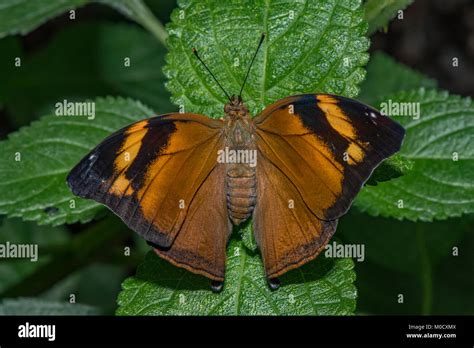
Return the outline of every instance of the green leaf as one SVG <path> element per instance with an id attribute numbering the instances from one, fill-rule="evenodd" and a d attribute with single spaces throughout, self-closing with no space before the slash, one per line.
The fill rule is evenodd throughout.
<path id="1" fill-rule="evenodd" d="M 255 241 L 253 228 L 252 219 L 250 219 L 246 221 L 244 225 L 238 228 L 234 228 L 234 230 L 238 230 L 240 233 L 243 245 L 244 246 L 250 251 L 252 252 L 256 252 L 258 248 L 256 241 Z"/>
<path id="2" fill-rule="evenodd" d="M 368 36 L 378 30 L 378 29 L 386 27 L 391 19 L 393 19 L 397 14 L 399 10 L 402 10 L 409 6 L 414 0 L 367 0 L 365 4 L 365 17 L 369 24 Z"/>
<path id="3" fill-rule="evenodd" d="M 435 314 L 439 315 L 470 314 L 474 311 L 474 305 L 470 305 L 474 288 L 474 280 L 471 275 L 472 271 L 472 252 L 474 244 L 470 240 L 473 218 L 472 216 L 428 223 L 401 221 L 371 216 L 352 210 L 341 219 L 338 228 L 338 234 L 346 244 L 363 244 L 365 249 L 365 258 L 363 262 L 356 262 L 358 297 L 358 311 L 373 314 Z M 404 303 L 398 303 L 398 294 L 404 295 Z M 453 253 L 457 247 L 457 254 Z"/>
<path id="4" fill-rule="evenodd" d="M 290 95 L 305 93 L 326 92 L 352 97 L 358 94 L 357 85 L 363 80 L 365 73 L 362 67 L 367 62 L 369 41 L 364 35 L 367 28 L 360 0 L 324 0 L 276 3 L 260 0 L 252 3 L 190 0 L 179 2 L 179 7 L 171 14 L 172 22 L 166 27 L 170 35 L 168 41 L 169 51 L 165 73 L 169 78 L 167 86 L 172 93 L 174 103 L 184 106 L 184 110 L 219 117 L 223 116 L 223 106 L 226 101 L 224 94 L 192 53 L 194 46 L 229 94 L 238 94 L 246 71 L 256 48 L 262 32 L 266 33 L 266 38 L 256 58 L 243 93 L 243 98 L 254 115 L 272 102 Z"/>
<path id="5" fill-rule="evenodd" d="M 10 134 L 8 140 L 0 142 L 0 214 L 21 217 L 26 220 L 34 220 L 42 224 L 50 223 L 55 225 L 80 221 L 84 222 L 93 218 L 104 207 L 94 202 L 78 198 L 73 195 L 67 186 L 65 180 L 70 169 L 91 149 L 112 132 L 135 121 L 153 115 L 152 111 L 140 103 L 127 99 L 109 97 L 95 99 L 95 118 L 89 119 L 83 116 L 46 116 L 15 133 Z M 73 200 L 75 206 L 70 205 Z"/>
<path id="6" fill-rule="evenodd" d="M 210 291 L 210 281 L 185 270 L 174 267 L 151 252 L 147 256 L 143 264 L 139 266 L 136 276 L 127 279 L 123 284 L 123 289 L 118 299 L 117 315 L 344 315 L 353 313 L 355 306 L 356 290 L 353 284 L 355 277 L 353 270 L 353 262 L 349 259 L 327 259 L 322 255 L 315 260 L 296 270 L 290 272 L 280 278 L 282 285 L 277 291 L 271 291 L 266 283 L 260 256 L 243 247 L 242 242 L 232 239 L 228 249 L 225 284 L 221 293 L 217 294 Z"/>
<path id="7" fill-rule="evenodd" d="M 0 56 L 0 74 L 4 83 L 0 84 L 0 98 L 15 124 L 24 125 L 35 116 L 51 112 L 56 102 L 66 99 L 72 101 L 95 97 L 99 95 L 119 95 L 135 98 L 151 106 L 156 113 L 167 113 L 177 109 L 169 102 L 169 94 L 164 87 L 165 78 L 162 72 L 165 49 L 155 41 L 151 35 L 141 29 L 129 24 L 114 24 L 88 23 L 68 27 L 58 33 L 44 48 L 30 56 L 22 58 L 22 67 L 14 67 L 14 57 L 22 56 L 17 50 L 7 50 L 4 58 Z M 125 66 L 125 58 L 130 58 L 130 66 Z"/>
<path id="8" fill-rule="evenodd" d="M 398 63 L 391 57 L 383 52 L 377 51 L 371 57 L 367 69 L 367 78 L 361 85 L 361 92 L 358 98 L 368 104 L 372 104 L 384 97 L 393 94 L 406 90 L 418 89 L 422 87 L 428 88 L 435 88 L 437 85 L 436 81 L 425 76 L 405 65 Z"/>
<path id="9" fill-rule="evenodd" d="M 398 154 L 395 155 L 387 159 L 378 167 L 376 169 L 367 181 L 366 185 L 376 185 L 380 182 L 388 181 L 401 176 L 405 174 L 410 171 L 413 167 L 413 162 L 405 158 Z"/>
<path id="10" fill-rule="evenodd" d="M 62 246 L 69 240 L 66 230 L 62 228 L 55 228 L 39 226 L 37 224 L 29 222 L 23 222 L 18 219 L 5 219 L 0 226 L 0 244 L 6 244 L 7 241 L 11 244 L 38 244 L 38 260 L 33 262 L 29 259 L 3 259 L 0 263 L 0 293 L 19 282 L 30 275 L 50 259 L 46 253 L 48 248 Z"/>
<path id="11" fill-rule="evenodd" d="M 60 1 L 42 0 L 37 0 L 33 1 L 27 0 L 3 0 L 0 6 L 0 38 L 13 34 L 26 34 L 48 20 L 69 10 L 86 4 L 91 0 L 64 0 Z"/>
<path id="12" fill-rule="evenodd" d="M 57 0 L 53 1 L 49 0 L 37 0 L 33 1 L 27 0 L 4 0 L 0 7 L 0 38 L 13 34 L 26 34 L 35 29 L 48 20 L 62 14 L 62 13 L 93 2 L 99 2 L 113 7 L 124 15 L 140 24 L 154 35 L 159 40 L 164 43 L 167 37 L 167 34 L 162 25 L 155 17 L 142 0 Z"/>
<path id="13" fill-rule="evenodd" d="M 402 219 L 430 221 L 434 219 L 444 219 L 474 212 L 474 149 L 471 145 L 474 137 L 474 106 L 469 98 L 463 98 L 446 93 L 421 89 L 420 91 L 404 92 L 385 98 L 383 102 L 402 103 L 420 103 L 420 117 L 399 116 L 393 118 L 404 126 L 407 132 L 400 155 L 413 162 L 413 169 L 402 177 L 374 186 L 366 186 L 357 197 L 355 203 L 358 208 L 371 214 Z M 381 108 L 381 104 L 376 106 Z"/>
<path id="14" fill-rule="evenodd" d="M 72 304 L 64 302 L 56 302 L 30 298 L 19 298 L 17 299 L 4 299 L 0 304 L 0 315 L 10 315 L 33 316 L 62 315 L 99 315 L 100 311 L 94 307 L 78 304 Z"/>

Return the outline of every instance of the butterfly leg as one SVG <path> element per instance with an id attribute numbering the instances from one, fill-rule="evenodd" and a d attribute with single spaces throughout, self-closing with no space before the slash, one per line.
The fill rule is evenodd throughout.
<path id="1" fill-rule="evenodd" d="M 269 278 L 268 280 L 267 278 L 268 285 L 271 290 L 274 291 L 279 289 L 281 285 L 279 278 Z"/>
<path id="2" fill-rule="evenodd" d="M 211 284 L 211 290 L 215 293 L 220 293 L 222 291 L 224 283 L 219 281 L 212 281 Z"/>

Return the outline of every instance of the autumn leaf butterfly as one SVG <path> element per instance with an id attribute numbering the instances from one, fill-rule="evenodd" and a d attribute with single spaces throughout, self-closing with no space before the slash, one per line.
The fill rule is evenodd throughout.
<path id="1" fill-rule="evenodd" d="M 238 97 L 229 95 L 194 50 L 196 56 L 230 100 L 224 107 L 225 118 L 216 120 L 194 113 L 171 113 L 139 121 L 110 135 L 74 167 L 66 180 L 74 194 L 103 203 L 153 246 L 156 253 L 173 264 L 214 280 L 215 289 L 224 282 L 226 246 L 233 227 L 252 217 L 254 235 L 261 254 L 270 286 L 276 287 L 277 277 L 314 259 L 322 250 L 335 232 L 338 219 L 345 214 L 364 183 L 381 161 L 399 151 L 404 135 L 404 128 L 374 109 L 352 99 L 326 94 L 309 94 L 289 96 L 266 107 L 261 114 L 251 117 L 241 95 L 253 62 L 264 40 L 263 34 L 247 71 Z"/>

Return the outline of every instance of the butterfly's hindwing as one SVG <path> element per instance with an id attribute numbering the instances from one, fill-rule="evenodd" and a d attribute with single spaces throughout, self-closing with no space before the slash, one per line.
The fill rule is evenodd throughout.
<path id="1" fill-rule="evenodd" d="M 285 174 L 264 157 L 260 156 L 257 171 L 258 189 L 257 204 L 254 211 L 253 218 L 254 234 L 262 256 L 265 267 L 267 278 L 277 277 L 315 258 L 323 249 L 334 233 L 337 225 L 337 220 L 331 221 L 325 221 L 318 218 L 309 210 L 296 188 Z"/>
<path id="2" fill-rule="evenodd" d="M 224 183 L 225 173 L 225 164 L 217 164 L 197 192 L 189 208 L 187 216 L 171 248 L 167 249 L 156 248 L 155 252 L 175 265 L 205 276 L 216 281 L 224 281 L 224 274 L 227 242 L 233 229 L 230 221 L 226 204 L 226 196 Z"/>

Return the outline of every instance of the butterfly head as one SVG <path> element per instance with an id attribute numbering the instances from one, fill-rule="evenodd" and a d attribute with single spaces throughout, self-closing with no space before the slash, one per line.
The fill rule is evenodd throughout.
<path id="1" fill-rule="evenodd" d="M 242 94 L 253 63 L 261 46 L 263 42 L 265 37 L 265 33 L 262 33 L 258 46 L 248 68 L 244 79 L 238 96 L 232 95 L 231 97 L 229 94 L 223 87 L 212 72 L 207 66 L 201 58 L 195 48 L 192 49 L 192 52 L 201 63 L 214 80 L 220 89 L 222 90 L 229 101 L 229 103 L 225 104 L 224 110 L 226 114 L 232 119 L 247 117 L 249 116 L 248 109 L 242 100 Z"/>
<path id="2" fill-rule="evenodd" d="M 241 97 L 239 96 L 232 95 L 229 101 L 229 103 L 225 104 L 224 108 L 224 112 L 232 119 L 241 118 L 248 116 L 248 109 L 246 105 L 244 103 Z"/>

